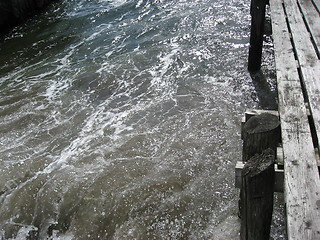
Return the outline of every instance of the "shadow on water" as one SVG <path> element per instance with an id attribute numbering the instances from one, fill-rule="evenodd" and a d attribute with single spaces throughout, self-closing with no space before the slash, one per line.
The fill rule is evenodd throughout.
<path id="1" fill-rule="evenodd" d="M 265 110 L 277 110 L 278 108 L 277 98 L 276 95 L 276 91 L 272 91 L 266 77 L 260 69 L 259 71 L 250 73 L 254 87 L 255 87 L 256 92 L 260 107 Z"/>

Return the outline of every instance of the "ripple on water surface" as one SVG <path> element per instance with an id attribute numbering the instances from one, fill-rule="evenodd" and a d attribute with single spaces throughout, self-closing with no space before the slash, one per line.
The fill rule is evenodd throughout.
<path id="1" fill-rule="evenodd" d="M 246 70 L 249 24 L 249 3 L 242 1 L 202 0 L 192 2 L 188 1 L 111 0 L 83 1 L 57 1 L 47 11 L 13 30 L 0 44 L 0 162 L 0 239 L 123 239 L 238 239 L 237 200 L 238 194 L 233 185 L 234 166 L 240 152 L 240 115 L 246 109 L 256 105 L 249 92 L 255 92 Z"/>

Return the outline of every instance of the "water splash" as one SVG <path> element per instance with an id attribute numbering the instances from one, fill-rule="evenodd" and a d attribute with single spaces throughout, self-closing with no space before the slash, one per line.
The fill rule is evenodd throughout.
<path id="1" fill-rule="evenodd" d="M 239 223 L 236 219 L 237 193 L 233 186 L 233 169 L 240 152 L 240 113 L 256 104 L 248 92 L 255 91 L 245 67 L 248 36 L 248 3 L 244 1 L 159 1 L 140 0 L 136 1 L 108 0 L 56 2 L 44 15 L 15 30 L 0 46 L 0 57 L 3 63 L 0 67 L 0 147 L 0 161 L 3 166 L 0 170 L 0 238 L 7 239 L 116 239 L 120 238 L 133 239 L 171 238 L 176 239 L 235 239 L 238 235 L 236 229 Z"/>

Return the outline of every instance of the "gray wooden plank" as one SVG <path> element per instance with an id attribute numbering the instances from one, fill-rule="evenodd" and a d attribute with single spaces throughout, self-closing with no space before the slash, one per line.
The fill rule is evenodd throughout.
<path id="1" fill-rule="evenodd" d="M 283 145 L 285 176 L 285 196 L 287 208 L 287 227 L 289 240 L 296 239 L 320 239 L 320 203 L 320 183 L 316 161 L 316 155 L 314 151 L 309 125 L 297 68 L 295 66 L 295 60 L 285 17 L 282 1 L 275 0 L 270 1 L 273 30 L 278 88 L 279 100 L 279 108 Z"/>
<path id="2" fill-rule="evenodd" d="M 307 66 L 301 67 L 302 74 L 304 79 L 305 87 L 307 91 L 308 96 L 308 100 L 310 108 L 311 115 L 313 119 L 318 138 L 318 148 L 320 145 L 320 80 L 319 82 L 320 76 L 320 61 L 316 61 L 313 66 Z"/>
<path id="3" fill-rule="evenodd" d="M 274 44 L 275 50 L 276 68 L 277 76 L 283 78 L 287 81 L 299 81 L 299 77 L 298 75 L 296 62 L 294 56 L 294 51 L 290 39 L 290 35 L 285 18 L 285 14 L 282 5 L 282 1 L 272 0 L 274 1 L 270 1 L 271 13 L 272 24 Z M 283 76 L 284 72 L 286 74 Z"/>
<path id="4" fill-rule="evenodd" d="M 317 52 L 319 53 L 320 51 L 320 17 L 319 13 L 316 8 L 314 4 L 309 0 L 298 0 L 298 3 L 301 9 L 303 15 L 306 20 L 307 23 L 310 30 L 311 35 L 315 43 L 315 47 Z"/>
<path id="5" fill-rule="evenodd" d="M 288 20 L 289 21 L 292 35 L 294 41 L 299 63 L 302 71 L 303 79 L 304 86 L 307 92 L 308 97 L 308 101 L 310 108 L 311 113 L 314 120 L 316 131 L 318 136 L 318 144 L 320 147 L 320 101 L 319 97 L 320 91 L 320 85 L 319 81 L 320 71 L 319 60 L 315 52 L 314 46 L 311 41 L 309 33 L 303 21 L 297 2 L 293 0 L 284 0 L 285 7 L 287 12 Z M 303 0 L 300 0 L 301 3 L 307 1 Z M 318 31 L 320 28 L 320 22 L 319 23 L 318 27 Z M 320 20 L 319 13 L 317 17 Z"/>
<path id="6" fill-rule="evenodd" d="M 320 0 L 312 0 L 312 1 L 314 4 L 318 12 L 320 13 Z"/>
<path id="7" fill-rule="evenodd" d="M 294 40 L 295 48 L 297 52 L 299 58 L 299 62 L 301 66 L 312 65 L 318 58 L 312 42 L 308 31 L 304 23 L 303 18 L 296 0 L 284 0 L 284 4 L 287 15 L 291 30 L 291 33 Z"/>

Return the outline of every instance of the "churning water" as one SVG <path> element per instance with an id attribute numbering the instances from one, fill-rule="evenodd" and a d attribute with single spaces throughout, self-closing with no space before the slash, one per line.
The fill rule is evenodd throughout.
<path id="1" fill-rule="evenodd" d="M 238 192 L 234 187 L 234 165 L 241 157 L 240 118 L 245 110 L 259 105 L 251 78 L 246 69 L 249 29 L 249 1 L 243 0 L 71 0 L 56 2 L 45 12 L 12 31 L 0 42 L 0 239 L 226 239 L 237 239 L 239 228 L 237 213 Z"/>

